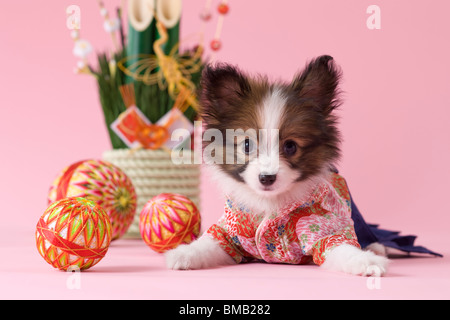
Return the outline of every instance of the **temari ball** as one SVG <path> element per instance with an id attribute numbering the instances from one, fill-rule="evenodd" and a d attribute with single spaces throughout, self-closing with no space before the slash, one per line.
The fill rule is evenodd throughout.
<path id="1" fill-rule="evenodd" d="M 112 239 L 118 239 L 126 232 L 132 223 L 136 212 L 137 200 L 136 192 L 132 183 L 128 176 L 119 168 L 108 162 L 99 160 L 84 160 L 75 163 L 62 170 L 56 178 L 50 188 L 48 198 L 49 203 L 68 197 L 83 197 L 94 201 L 103 208 L 108 215 L 110 219 L 112 227 Z"/>
<path id="2" fill-rule="evenodd" d="M 200 230 L 201 220 L 199 211 L 193 202 L 185 196 L 179 194 L 167 193 L 163 193 L 148 201 L 142 210 L 140 217 L 140 232 L 143 239 L 148 246 L 155 251 L 161 253 L 174 248 L 183 243 L 190 243 L 198 237 Z"/>
<path id="3" fill-rule="evenodd" d="M 97 204 L 93 201 L 83 198 L 66 198 L 61 200 L 54 202 L 47 208 L 37 223 L 36 232 L 36 242 L 37 248 L 41 256 L 50 264 L 54 267 L 61 270 L 66 270 L 71 267 L 76 267 L 82 270 L 88 269 L 98 263 L 105 255 L 111 241 L 111 224 L 108 216 L 104 210 Z"/>

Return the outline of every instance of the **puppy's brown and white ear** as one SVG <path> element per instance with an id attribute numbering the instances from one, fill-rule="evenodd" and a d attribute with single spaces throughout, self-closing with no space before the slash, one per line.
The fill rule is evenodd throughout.
<path id="1" fill-rule="evenodd" d="M 312 102 L 313 105 L 326 115 L 330 114 L 339 104 L 339 92 L 338 87 L 339 81 L 342 75 L 340 68 L 335 63 L 332 57 L 327 55 L 323 55 L 314 59 L 308 63 L 304 70 L 295 76 L 290 86 L 297 94 L 297 99 L 307 102 L 307 101 Z"/>
<path id="2" fill-rule="evenodd" d="M 200 85 L 199 99 L 201 107 L 201 115 L 205 122 L 209 124 L 219 120 L 226 121 L 227 115 L 231 115 L 232 110 L 239 107 L 244 99 L 250 94 L 250 85 L 247 78 L 237 67 L 227 64 L 217 64 L 215 65 L 209 65 L 204 68 Z"/>

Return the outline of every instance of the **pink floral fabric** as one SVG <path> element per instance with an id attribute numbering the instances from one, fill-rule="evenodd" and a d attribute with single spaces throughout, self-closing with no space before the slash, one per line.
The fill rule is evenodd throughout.
<path id="1" fill-rule="evenodd" d="M 311 194 L 307 201 L 293 203 L 279 211 L 265 217 L 252 212 L 228 198 L 225 205 L 224 213 L 217 223 L 210 227 L 203 236 L 209 236 L 217 240 L 222 248 L 238 263 L 254 259 L 275 263 L 305 264 L 312 260 L 319 265 L 325 261 L 327 253 L 334 247 L 345 243 L 359 247 L 351 216 L 351 206 L 349 193 L 345 181 L 340 175 L 333 173 L 329 182 L 320 184 Z"/>

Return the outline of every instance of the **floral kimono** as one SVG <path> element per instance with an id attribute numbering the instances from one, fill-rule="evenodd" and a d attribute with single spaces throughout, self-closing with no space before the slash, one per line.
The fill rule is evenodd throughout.
<path id="1" fill-rule="evenodd" d="M 254 214 L 228 197 L 225 206 L 225 211 L 219 222 L 208 229 L 204 236 L 209 236 L 217 240 L 222 248 L 238 263 L 254 259 L 275 263 L 305 264 L 313 260 L 316 264 L 320 265 L 325 261 L 327 253 L 333 248 L 342 244 L 348 244 L 360 248 L 351 216 L 351 204 L 350 195 L 345 180 L 336 173 L 332 173 L 330 181 L 322 183 L 314 190 L 306 201 L 293 203 L 279 211 L 267 216 Z"/>

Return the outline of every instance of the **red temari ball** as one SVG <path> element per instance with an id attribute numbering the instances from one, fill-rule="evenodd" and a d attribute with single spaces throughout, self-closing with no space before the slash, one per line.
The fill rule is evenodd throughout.
<path id="1" fill-rule="evenodd" d="M 103 209 L 94 202 L 83 198 L 67 198 L 54 202 L 47 208 L 37 223 L 36 234 L 36 242 L 37 248 L 41 256 L 50 264 L 54 267 L 61 270 L 66 270 L 71 267 L 75 267 L 82 270 L 88 269 L 98 263 L 105 255 L 111 241 L 111 225 L 108 216 Z"/>
<path id="2" fill-rule="evenodd" d="M 140 215 L 140 232 L 143 239 L 150 248 L 157 252 L 163 252 L 176 247 L 182 243 L 189 243 L 196 239 L 200 231 L 201 220 L 199 211 L 193 202 L 185 196 L 178 194 L 163 193 L 148 201 L 144 207 Z"/>
<path id="3" fill-rule="evenodd" d="M 99 160 L 83 160 L 75 163 L 63 169 L 54 181 L 49 191 L 48 199 L 49 203 L 68 197 L 80 197 L 89 199 L 94 201 L 103 208 L 108 215 L 112 226 L 112 240 L 116 239 L 122 236 L 128 229 L 132 223 L 136 212 L 137 198 L 133 184 L 126 174 L 119 168 L 108 162 Z"/>

